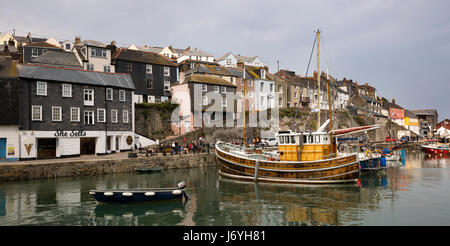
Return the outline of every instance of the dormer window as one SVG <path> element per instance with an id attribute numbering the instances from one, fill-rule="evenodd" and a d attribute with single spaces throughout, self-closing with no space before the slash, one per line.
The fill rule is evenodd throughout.
<path id="1" fill-rule="evenodd" d="M 263 68 L 261 71 L 261 78 L 264 79 L 266 78 L 266 72 Z"/>
<path id="2" fill-rule="evenodd" d="M 38 49 L 34 48 L 32 48 L 32 57 L 38 57 Z"/>

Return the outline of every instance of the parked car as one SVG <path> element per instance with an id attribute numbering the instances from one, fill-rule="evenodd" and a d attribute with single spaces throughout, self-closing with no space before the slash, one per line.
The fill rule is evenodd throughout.
<path id="1" fill-rule="evenodd" d="M 396 142 L 396 139 L 394 138 L 389 136 L 389 137 L 386 138 L 386 142 Z"/>
<path id="2" fill-rule="evenodd" d="M 278 142 L 276 138 L 266 138 L 268 139 L 264 139 L 263 142 L 265 145 L 270 146 L 277 146 L 278 144 Z"/>

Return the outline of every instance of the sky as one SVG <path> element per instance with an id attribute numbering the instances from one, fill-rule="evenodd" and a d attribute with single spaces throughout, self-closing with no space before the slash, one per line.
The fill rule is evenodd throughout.
<path id="1" fill-rule="evenodd" d="M 377 94 L 390 100 L 395 97 L 396 103 L 410 110 L 419 109 L 438 109 L 439 121 L 450 117 L 450 17 L 450 0 L 353 0 L 289 1 L 237 0 L 144 1 L 122 0 L 94 1 L 90 0 L 64 1 L 1 1 L 0 16 L 0 33 L 9 32 L 16 28 L 16 34 L 25 36 L 28 32 L 37 37 L 54 37 L 58 40 L 74 40 L 76 35 L 108 44 L 114 39 L 119 46 L 137 45 L 164 46 L 171 45 L 175 48 L 198 48 L 218 57 L 228 52 L 248 56 L 259 56 L 268 66 L 271 73 L 277 72 L 277 60 L 281 69 L 289 69 L 305 77 L 316 30 L 320 28 L 320 68 L 338 79 L 347 78 L 362 84 L 366 82 L 377 88 Z M 315 53 L 309 73 L 316 69 Z"/>

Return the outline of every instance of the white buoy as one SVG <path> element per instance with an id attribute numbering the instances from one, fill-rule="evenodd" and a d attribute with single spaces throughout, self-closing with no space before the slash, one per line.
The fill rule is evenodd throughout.
<path id="1" fill-rule="evenodd" d="M 174 195 L 179 195 L 183 192 L 180 190 L 173 190 L 172 193 Z"/>
<path id="2" fill-rule="evenodd" d="M 92 195 L 97 194 L 95 192 L 91 191 L 90 190 L 89 194 Z"/>
<path id="3" fill-rule="evenodd" d="M 113 194 L 113 192 L 104 192 L 104 196 L 112 196 Z"/>
<path id="4" fill-rule="evenodd" d="M 131 196 L 134 194 L 130 192 L 123 192 L 122 195 L 125 196 Z"/>
<path id="5" fill-rule="evenodd" d="M 145 196 L 153 196 L 157 193 L 153 192 L 147 192 L 146 191 Z"/>

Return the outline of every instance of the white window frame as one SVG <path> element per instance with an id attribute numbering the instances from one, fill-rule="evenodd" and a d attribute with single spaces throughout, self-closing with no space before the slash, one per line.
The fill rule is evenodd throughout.
<path id="1" fill-rule="evenodd" d="M 106 100 L 112 101 L 113 99 L 113 89 L 111 88 L 106 88 Z M 107 93 L 110 92 L 109 94 Z"/>
<path id="2" fill-rule="evenodd" d="M 225 107 L 227 106 L 227 99 L 228 98 L 224 97 L 222 99 L 222 106 Z"/>
<path id="3" fill-rule="evenodd" d="M 102 108 L 98 108 L 97 111 L 97 122 L 104 122 L 102 123 L 106 122 L 106 109 Z M 102 119 L 101 116 L 100 112 L 104 113 L 103 114 L 103 115 Z"/>
<path id="4" fill-rule="evenodd" d="M 261 71 L 261 78 L 264 79 L 266 78 L 266 72 L 263 68 Z"/>
<path id="5" fill-rule="evenodd" d="M 32 121 L 42 121 L 42 106 L 38 105 L 32 105 L 31 115 Z M 36 113 L 36 109 L 39 109 L 39 118 L 36 118 L 34 117 Z"/>
<path id="6" fill-rule="evenodd" d="M 164 76 L 170 77 L 170 67 L 166 67 L 165 65 L 164 70 Z"/>
<path id="7" fill-rule="evenodd" d="M 225 86 L 221 86 L 221 91 L 222 93 L 226 93 L 226 87 Z"/>
<path id="8" fill-rule="evenodd" d="M 94 64 L 87 64 L 87 70 L 90 71 L 94 71 L 95 67 L 94 68 Z"/>
<path id="9" fill-rule="evenodd" d="M 114 109 L 112 109 L 111 112 L 111 122 L 114 123 L 118 123 L 118 110 Z"/>
<path id="10" fill-rule="evenodd" d="M 164 81 L 164 90 L 166 91 L 170 91 L 170 81 Z"/>
<path id="11" fill-rule="evenodd" d="M 80 108 L 76 107 L 72 107 L 71 106 L 70 111 L 71 122 L 80 122 Z M 77 111 L 76 115 L 77 119 L 74 119 L 74 111 L 72 110 L 76 110 Z"/>
<path id="12" fill-rule="evenodd" d="M 122 117 L 123 123 L 127 123 L 125 124 L 129 123 L 129 115 L 128 110 L 123 110 L 122 113 Z"/>
<path id="13" fill-rule="evenodd" d="M 146 73 L 148 74 L 152 74 L 152 65 L 150 64 L 146 64 Z"/>
<path id="14" fill-rule="evenodd" d="M 202 98 L 202 105 L 208 105 L 208 99 L 206 95 L 205 94 Z"/>
<path id="15" fill-rule="evenodd" d="M 101 54 L 102 52 L 101 56 L 102 54 L 102 58 L 107 58 L 107 50 L 102 49 Z"/>
<path id="16" fill-rule="evenodd" d="M 104 72 L 109 72 L 110 74 L 111 70 L 111 66 L 105 65 L 104 68 Z"/>
<path id="17" fill-rule="evenodd" d="M 94 106 L 94 93 L 95 95 L 94 89 L 84 89 L 83 97 L 84 101 L 84 105 L 87 106 Z M 91 95 L 91 100 L 86 100 L 86 95 L 92 94 Z"/>
<path id="18" fill-rule="evenodd" d="M 202 84 L 202 91 L 207 91 L 207 85 L 206 84 Z"/>
<path id="19" fill-rule="evenodd" d="M 125 102 L 126 101 L 126 97 L 125 90 L 119 90 L 119 101 Z"/>
<path id="20" fill-rule="evenodd" d="M 95 115 L 94 111 L 90 110 L 85 110 L 83 116 L 84 116 L 83 119 L 84 121 L 82 122 L 86 125 L 94 125 L 95 123 Z M 87 122 L 86 121 L 86 113 L 92 113 L 91 117 L 92 116 L 92 117 L 91 120 L 92 118 L 92 122 L 91 123 Z M 90 116 L 89 114 L 88 116 Z"/>
<path id="21" fill-rule="evenodd" d="M 72 85 L 70 84 L 62 84 L 62 97 L 72 97 Z M 65 89 L 69 88 L 68 89 L 68 90 Z M 67 91 L 67 95 L 66 93 Z"/>
<path id="22" fill-rule="evenodd" d="M 61 122 L 62 120 L 62 107 L 58 106 L 52 106 L 52 121 L 57 122 Z M 55 115 L 55 114 L 56 110 L 59 110 L 59 116 L 58 114 L 56 118 Z"/>
<path id="23" fill-rule="evenodd" d="M 47 96 L 47 82 L 39 81 L 37 81 L 36 84 L 36 95 L 43 96 Z M 43 88 L 40 88 L 40 85 L 43 85 Z"/>
<path id="24" fill-rule="evenodd" d="M 214 92 L 220 92 L 220 86 L 214 85 Z"/>
<path id="25" fill-rule="evenodd" d="M 32 52 L 31 57 L 38 57 L 39 56 L 38 53 L 39 53 L 37 48 L 32 48 Z"/>

